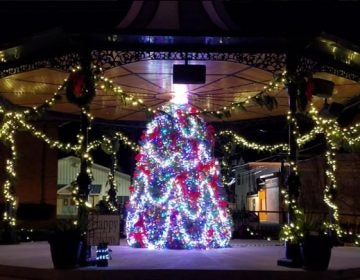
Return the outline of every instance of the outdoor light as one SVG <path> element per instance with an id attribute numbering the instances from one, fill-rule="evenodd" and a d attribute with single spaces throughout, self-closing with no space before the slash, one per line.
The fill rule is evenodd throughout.
<path id="1" fill-rule="evenodd" d="M 174 91 L 173 97 L 171 101 L 172 103 L 180 105 L 183 104 L 187 104 L 188 102 L 187 90 L 188 90 L 186 85 L 184 84 L 173 84 L 173 93 Z"/>
<path id="2" fill-rule="evenodd" d="M 108 261 L 110 257 L 109 252 L 109 250 L 106 243 L 101 243 L 97 246 L 96 255 L 96 265 L 99 267 L 107 267 L 108 265 Z"/>

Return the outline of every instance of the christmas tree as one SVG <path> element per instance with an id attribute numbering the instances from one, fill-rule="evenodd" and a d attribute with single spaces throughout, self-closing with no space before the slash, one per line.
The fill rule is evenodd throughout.
<path id="1" fill-rule="evenodd" d="M 196 248 L 200 249 L 226 247 L 231 237 L 232 223 L 230 215 L 227 208 L 228 204 L 225 198 L 225 192 L 221 182 L 220 169 L 218 162 L 213 156 L 214 136 L 212 126 L 207 126 L 205 122 L 195 114 L 196 109 L 187 104 L 178 105 L 170 103 L 162 108 L 162 112 L 157 114 L 153 120 L 149 123 L 141 138 L 141 151 L 136 157 L 137 163 L 133 178 L 133 183 L 130 187 L 131 196 L 129 200 L 126 227 L 128 244 L 134 247 L 180 249 L 189 249 Z"/>

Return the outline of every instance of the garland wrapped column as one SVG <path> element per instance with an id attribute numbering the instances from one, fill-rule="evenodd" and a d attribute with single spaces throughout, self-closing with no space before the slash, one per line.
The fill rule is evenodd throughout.
<path id="1" fill-rule="evenodd" d="M 89 112 L 89 107 L 92 100 L 95 95 L 95 87 L 94 76 L 91 67 L 91 54 L 89 49 L 83 47 L 80 50 L 80 70 L 73 73 L 69 76 L 66 93 L 68 100 L 72 103 L 76 104 L 81 110 L 81 114 L 80 118 L 81 122 L 80 129 L 80 133 L 78 136 L 78 143 L 80 147 L 80 172 L 76 180 L 78 189 L 77 191 L 78 209 L 78 227 L 81 232 L 83 245 L 80 257 L 80 265 L 84 266 L 88 265 L 87 258 L 89 258 L 86 234 L 87 230 L 88 214 L 87 205 L 92 179 L 89 163 L 91 159 L 88 148 L 88 131 L 90 127 L 91 116 Z"/>
<path id="2" fill-rule="evenodd" d="M 288 128 L 289 132 L 289 151 L 288 158 L 290 165 L 288 176 L 286 182 L 287 191 L 282 192 L 285 194 L 284 198 L 288 213 L 287 214 L 287 224 L 284 225 L 283 231 L 289 234 L 285 242 L 286 258 L 278 260 L 278 265 L 290 267 L 301 267 L 302 265 L 300 250 L 300 246 L 293 235 L 301 228 L 298 227 L 297 218 L 299 211 L 297 205 L 299 193 L 300 181 L 297 169 L 297 157 L 298 151 L 296 135 L 296 121 L 295 117 L 297 108 L 297 99 L 298 89 L 296 70 L 298 58 L 295 52 L 289 52 L 287 55 L 287 87 L 289 98 L 289 113 L 288 118 L 289 124 Z"/>
<path id="3" fill-rule="evenodd" d="M 4 137 L 3 143 L 6 145 L 9 152 L 9 156 L 6 161 L 6 171 L 5 176 L 6 176 L 3 188 L 4 203 L 3 224 L 4 230 L 1 237 L 5 243 L 10 244 L 17 243 L 15 225 L 16 227 L 16 209 L 15 190 L 14 183 L 16 177 L 15 166 L 17 157 L 16 153 L 15 144 L 15 129 L 17 128 L 12 128 L 10 124 L 6 123 L 2 128 L 3 131 L 7 131 Z"/>
<path id="4" fill-rule="evenodd" d="M 117 166 L 117 160 L 116 156 L 119 149 L 119 142 L 117 139 L 113 139 L 111 143 L 112 145 L 112 151 L 111 155 L 112 163 L 112 167 L 110 170 L 109 178 L 109 182 L 110 188 L 108 192 L 108 199 L 111 206 L 111 210 L 114 212 L 118 211 L 118 205 L 116 196 L 117 192 L 115 180 L 115 174 Z"/>

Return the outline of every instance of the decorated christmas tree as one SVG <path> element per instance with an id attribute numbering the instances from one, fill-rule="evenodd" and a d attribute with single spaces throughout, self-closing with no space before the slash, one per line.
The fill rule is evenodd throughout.
<path id="1" fill-rule="evenodd" d="M 196 109 L 187 104 L 178 105 L 171 103 L 163 107 L 163 108 L 148 125 L 141 138 L 141 151 L 136 157 L 137 163 L 133 178 L 133 183 L 130 187 L 131 196 L 129 200 L 126 227 L 128 244 L 133 247 L 156 248 L 187 249 L 197 248 L 199 249 L 227 247 L 231 238 L 232 222 L 227 208 L 228 204 L 225 198 L 225 192 L 222 185 L 218 161 L 213 157 L 214 135 L 212 126 L 207 126 L 205 122 L 195 114 Z"/>

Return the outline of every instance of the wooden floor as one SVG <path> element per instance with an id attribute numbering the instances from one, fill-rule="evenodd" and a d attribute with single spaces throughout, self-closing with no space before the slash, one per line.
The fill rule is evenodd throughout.
<path id="1" fill-rule="evenodd" d="M 360 279 L 360 247 L 333 247 L 329 270 L 321 272 L 306 271 L 300 268 L 289 268 L 277 265 L 277 260 L 284 257 L 284 247 L 276 241 L 252 240 L 232 240 L 230 248 L 206 250 L 159 250 L 139 249 L 129 248 L 123 239 L 118 246 L 109 246 L 112 250 L 112 258 L 109 262 L 109 266 L 104 268 L 93 266 L 67 270 L 58 270 L 53 268 L 48 242 L 25 243 L 14 245 L 0 245 L 0 279 L 90 279 L 152 279 L 167 279 L 176 280 L 185 279 L 228 280 L 235 279 L 239 280 L 246 279 L 289 279 L 293 280 L 300 279 Z"/>

